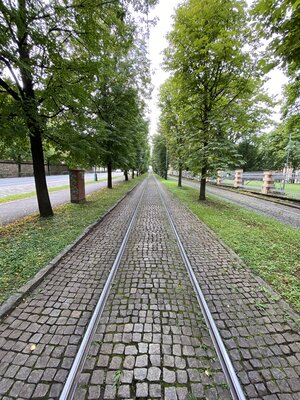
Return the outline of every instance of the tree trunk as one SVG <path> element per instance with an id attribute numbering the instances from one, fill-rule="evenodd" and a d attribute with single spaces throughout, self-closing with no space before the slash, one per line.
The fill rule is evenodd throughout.
<path id="1" fill-rule="evenodd" d="M 132 179 L 134 179 L 135 175 L 134 169 L 132 169 Z"/>
<path id="2" fill-rule="evenodd" d="M 183 166 L 179 165 L 179 169 L 178 182 L 178 187 L 182 187 L 182 167 Z"/>
<path id="3" fill-rule="evenodd" d="M 32 152 L 33 167 L 37 198 L 40 215 L 43 217 L 48 217 L 53 215 L 53 213 L 48 191 L 45 172 L 43 150 L 41 136 L 39 133 L 35 132 L 35 134 L 30 136 L 31 154 Z"/>
<path id="4" fill-rule="evenodd" d="M 206 190 L 206 176 L 207 168 L 208 167 L 204 166 L 201 171 L 200 191 L 199 200 L 202 201 L 206 200 L 206 194 L 205 196 Z"/>
<path id="5" fill-rule="evenodd" d="M 110 161 L 107 165 L 107 188 L 113 189 L 112 188 L 112 165 Z"/>
<path id="6" fill-rule="evenodd" d="M 126 170 L 124 170 L 125 181 L 126 181 L 130 180 L 128 178 L 128 171 Z"/>
<path id="7" fill-rule="evenodd" d="M 21 156 L 19 153 L 17 162 L 18 164 L 18 177 L 21 177 Z"/>
<path id="8" fill-rule="evenodd" d="M 53 216 L 51 204 L 47 187 L 44 162 L 44 158 L 42 140 L 42 126 L 38 116 L 39 116 L 38 106 L 35 98 L 34 81 L 32 74 L 30 55 L 30 45 L 28 42 L 28 26 L 26 4 L 26 0 L 19 0 L 18 6 L 17 30 L 19 59 L 21 62 L 20 71 L 23 87 L 18 90 L 22 92 L 22 106 L 26 119 L 27 126 L 30 134 L 30 142 L 33 165 L 33 169 L 37 196 L 38 205 L 40 214 L 43 217 Z"/>

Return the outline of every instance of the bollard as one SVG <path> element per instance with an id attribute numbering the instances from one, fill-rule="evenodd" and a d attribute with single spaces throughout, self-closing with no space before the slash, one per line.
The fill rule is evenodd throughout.
<path id="1" fill-rule="evenodd" d="M 273 171 L 264 171 L 263 184 L 261 192 L 264 194 L 270 194 L 274 188 L 274 182 L 273 175 Z"/>
<path id="2" fill-rule="evenodd" d="M 72 169 L 74 170 L 69 170 L 70 186 L 70 191 L 71 203 L 80 203 L 85 202 L 85 191 L 84 174 L 84 170 L 76 169 Z"/>
<path id="3" fill-rule="evenodd" d="M 238 188 L 243 186 L 243 170 L 241 169 L 237 169 L 239 170 L 235 170 L 235 176 L 234 187 L 237 188 Z"/>

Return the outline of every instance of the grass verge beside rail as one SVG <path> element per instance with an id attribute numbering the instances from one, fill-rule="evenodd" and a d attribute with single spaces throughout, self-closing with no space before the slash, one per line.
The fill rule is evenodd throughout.
<path id="1" fill-rule="evenodd" d="M 289 302 L 296 311 L 300 312 L 300 254 L 299 250 L 300 236 L 300 231 L 284 224 L 231 204 L 209 195 L 206 202 L 198 202 L 198 190 L 188 187 L 178 188 L 176 182 L 162 180 L 169 190 L 208 226 L 231 248 L 243 259 L 248 267 L 272 286 L 280 296 Z"/>
<path id="2" fill-rule="evenodd" d="M 67 246 L 75 240 L 85 228 L 97 220 L 125 194 L 140 181 L 144 179 L 145 175 L 132 180 L 117 184 L 111 189 L 104 188 L 87 196 L 87 202 L 82 204 L 74 204 L 68 203 L 55 208 L 53 217 L 41 219 L 36 215 L 27 217 L 19 221 L 0 228 L 0 304 L 4 301 L 14 292 L 31 278 L 44 266 Z"/>

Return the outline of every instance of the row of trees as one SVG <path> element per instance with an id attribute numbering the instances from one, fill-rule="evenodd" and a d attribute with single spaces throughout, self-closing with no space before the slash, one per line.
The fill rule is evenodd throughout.
<path id="1" fill-rule="evenodd" d="M 161 114 L 159 135 L 154 139 L 153 162 L 154 170 L 164 175 L 169 161 L 179 172 L 179 186 L 181 182 L 181 170 L 188 169 L 201 176 L 200 193 L 199 200 L 205 200 L 205 186 L 207 174 L 214 174 L 217 169 L 224 169 L 230 166 L 241 166 L 255 156 L 258 162 L 266 161 L 265 168 L 271 164 L 275 151 L 279 162 L 283 157 L 278 146 L 286 146 L 290 130 L 299 128 L 299 43 L 296 39 L 299 19 L 299 3 L 289 0 L 282 0 L 275 3 L 270 0 L 259 0 L 249 12 L 244 1 L 236 0 L 188 0 L 178 7 L 175 17 L 173 29 L 169 35 L 169 46 L 166 50 L 164 63 L 166 70 L 170 71 L 170 77 L 161 88 L 160 98 Z M 263 135 L 259 140 L 260 132 L 271 124 L 270 114 L 275 102 L 263 91 L 267 71 L 279 64 L 289 73 L 290 82 L 286 89 L 286 102 L 283 108 L 285 120 L 273 133 Z M 269 39 L 269 47 L 262 51 L 261 39 Z M 264 147 L 269 149 L 262 159 L 261 154 Z M 249 157 L 241 158 L 247 153 Z"/>
<path id="2" fill-rule="evenodd" d="M 30 153 L 32 157 L 38 202 L 41 216 L 48 216 L 53 214 L 46 183 L 44 165 L 44 152 L 54 160 L 64 160 L 69 167 L 101 165 L 107 166 L 109 171 L 114 168 L 145 170 L 149 156 L 147 141 L 148 123 L 145 117 L 145 105 L 143 99 L 147 96 L 149 73 L 145 42 L 145 24 L 148 7 L 155 4 L 157 0 L 129 0 L 125 2 L 120 0 L 55 0 L 51 1 L 21 0 L 15 2 L 0 0 L 0 99 L 1 117 L 0 121 L 1 137 L 0 150 L 4 155 L 11 151 L 13 156 Z M 111 178 L 108 183 L 111 188 Z"/>

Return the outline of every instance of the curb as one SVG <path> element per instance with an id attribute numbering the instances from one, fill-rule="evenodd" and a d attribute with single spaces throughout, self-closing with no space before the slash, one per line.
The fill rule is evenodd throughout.
<path id="1" fill-rule="evenodd" d="M 34 290 L 49 273 L 55 268 L 57 264 L 68 252 L 85 238 L 97 225 L 101 223 L 104 218 L 109 214 L 142 182 L 139 182 L 124 195 L 110 208 L 97 220 L 84 229 L 84 230 L 72 243 L 68 245 L 56 256 L 44 267 L 37 272 L 34 277 L 29 280 L 26 284 L 21 287 L 4 302 L 0 307 L 0 320 L 4 317 L 15 308 L 20 304 L 24 297 Z"/>

